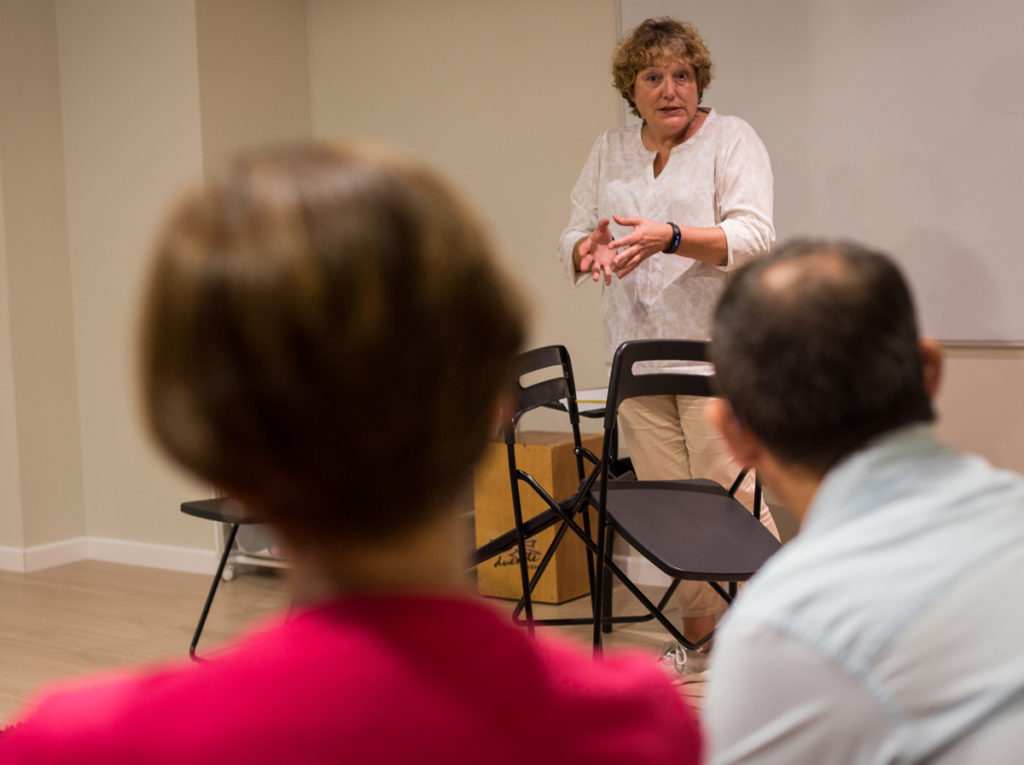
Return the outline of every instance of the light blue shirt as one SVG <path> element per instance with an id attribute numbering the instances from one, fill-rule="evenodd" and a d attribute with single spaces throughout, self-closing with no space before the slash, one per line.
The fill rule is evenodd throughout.
<path id="1" fill-rule="evenodd" d="M 1024 579 L 1024 477 L 994 468 L 979 457 L 962 454 L 936 441 L 930 426 L 918 425 L 892 432 L 831 470 L 817 491 L 799 535 L 768 563 L 739 597 L 716 640 L 704 712 L 713 762 L 812 763 L 1020 762 L 1024 728 L 1024 619 L 1017 594 Z"/>

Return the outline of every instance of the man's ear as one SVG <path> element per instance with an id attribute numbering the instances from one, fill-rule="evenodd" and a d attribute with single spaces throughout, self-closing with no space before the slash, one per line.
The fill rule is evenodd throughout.
<path id="1" fill-rule="evenodd" d="M 753 434 L 743 423 L 735 413 L 728 401 L 721 398 L 711 398 L 705 403 L 704 414 L 707 419 L 723 438 L 734 459 L 741 465 L 752 467 L 756 467 L 761 456 L 762 452 L 761 446 Z"/>
<path id="2" fill-rule="evenodd" d="M 919 345 L 922 363 L 923 377 L 925 389 L 929 397 L 935 399 L 940 385 L 943 366 L 943 352 L 940 344 L 932 338 L 921 338 Z"/>

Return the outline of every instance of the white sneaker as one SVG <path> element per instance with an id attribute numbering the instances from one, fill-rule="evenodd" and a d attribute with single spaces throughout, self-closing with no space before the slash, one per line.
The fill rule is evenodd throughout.
<path id="1" fill-rule="evenodd" d="M 707 653 L 698 651 L 688 651 L 676 641 L 671 641 L 661 648 L 659 652 L 659 663 L 672 673 L 683 676 L 703 675 L 706 671 L 708 658 Z"/>

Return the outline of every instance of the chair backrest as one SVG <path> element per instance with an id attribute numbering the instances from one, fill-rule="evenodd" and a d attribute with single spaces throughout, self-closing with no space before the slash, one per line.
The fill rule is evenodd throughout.
<path id="1" fill-rule="evenodd" d="M 514 410 L 511 414 L 511 421 L 514 425 L 523 414 L 542 406 L 559 406 L 568 400 L 570 416 L 575 405 L 575 387 L 571 363 L 567 349 L 560 345 L 549 345 L 520 353 L 516 358 L 514 388 L 515 392 Z M 524 384 L 523 379 L 529 375 L 544 370 L 550 370 L 550 375 L 540 380 Z M 578 420 L 578 409 L 575 416 Z"/>
<path id="2" fill-rule="evenodd" d="M 526 475 L 517 465 L 515 449 L 517 441 L 516 429 L 521 418 L 530 411 L 546 406 L 560 411 L 570 419 L 578 480 L 584 478 L 584 464 L 575 387 L 571 362 L 565 346 L 551 345 L 522 352 L 516 357 L 512 387 L 514 395 L 510 404 L 502 413 L 501 428 L 506 451 L 514 512 L 518 514 L 520 501 L 519 481 Z M 513 547 L 517 541 L 513 530 L 477 548 L 470 558 L 470 565 L 474 566 Z M 559 521 L 558 517 L 546 512 L 543 518 L 530 520 L 527 524 L 528 535 L 536 534 Z M 596 464 L 598 457 L 588 454 L 588 458 Z M 530 382 L 523 382 L 529 376 Z"/>
<path id="3" fill-rule="evenodd" d="M 606 427 L 614 423 L 618 407 L 626 399 L 645 396 L 666 394 L 700 396 L 713 396 L 712 375 L 698 372 L 690 373 L 682 372 L 636 371 L 637 363 L 652 362 L 707 362 L 707 341 L 667 339 L 652 340 L 634 340 L 625 342 L 617 349 L 612 362 L 605 419 Z"/>
<path id="4" fill-rule="evenodd" d="M 504 437 L 506 445 L 515 444 L 515 429 L 519 421 L 526 413 L 541 407 L 547 407 L 567 412 L 576 446 L 580 445 L 579 414 L 572 365 L 567 349 L 560 345 L 551 345 L 522 352 L 516 359 L 513 406 L 511 411 L 506 413 L 504 425 Z M 541 379 L 524 383 L 524 378 L 546 372 Z"/>
<path id="5" fill-rule="evenodd" d="M 543 486 L 536 477 L 518 466 L 516 457 L 517 427 L 522 417 L 531 411 L 544 407 L 559 411 L 568 418 L 571 426 L 577 482 L 584 480 L 584 454 L 596 464 L 597 458 L 582 448 L 580 422 L 573 371 L 568 351 L 564 346 L 552 345 L 521 352 L 516 358 L 512 385 L 514 397 L 510 406 L 504 413 L 503 432 L 506 449 L 514 521 L 516 534 L 506 533 L 477 549 L 476 558 L 482 560 L 493 552 L 509 549 L 513 540 L 517 549 L 523 599 L 512 616 L 517 617 L 520 607 L 526 611 L 526 620 L 532 633 L 533 627 L 531 580 L 539 580 L 566 531 L 559 505 L 564 505 L 567 509 L 576 502 L 575 497 L 556 496 L 558 479 L 551 485 Z M 557 524 L 562 524 L 543 553 L 535 559 L 528 557 L 527 539 Z M 535 507 L 539 497 L 542 510 L 524 520 L 523 499 L 520 492 L 520 483 L 526 483 L 537 496 L 533 498 Z M 531 565 L 536 572 L 531 575 Z"/>
<path id="6" fill-rule="evenodd" d="M 621 403 L 630 398 L 657 395 L 668 395 L 713 396 L 712 375 L 704 373 L 670 372 L 637 370 L 636 365 L 653 362 L 704 362 L 708 360 L 707 341 L 676 339 L 627 340 L 616 349 L 612 362 L 604 421 L 605 436 L 605 452 L 602 456 L 603 463 L 608 464 L 610 435 L 615 429 L 618 409 Z"/>

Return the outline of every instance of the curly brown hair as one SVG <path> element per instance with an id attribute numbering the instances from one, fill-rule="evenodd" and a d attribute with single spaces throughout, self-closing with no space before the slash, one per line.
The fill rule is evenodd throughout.
<path id="1" fill-rule="evenodd" d="M 704 89 L 708 86 L 713 76 L 713 67 L 709 51 L 702 38 L 694 26 L 667 17 L 647 19 L 618 42 L 612 58 L 613 85 L 629 104 L 634 115 L 641 116 L 633 99 L 634 87 L 638 73 L 653 64 L 658 59 L 664 56 L 677 56 L 691 64 L 695 71 L 699 103 L 702 98 Z"/>

